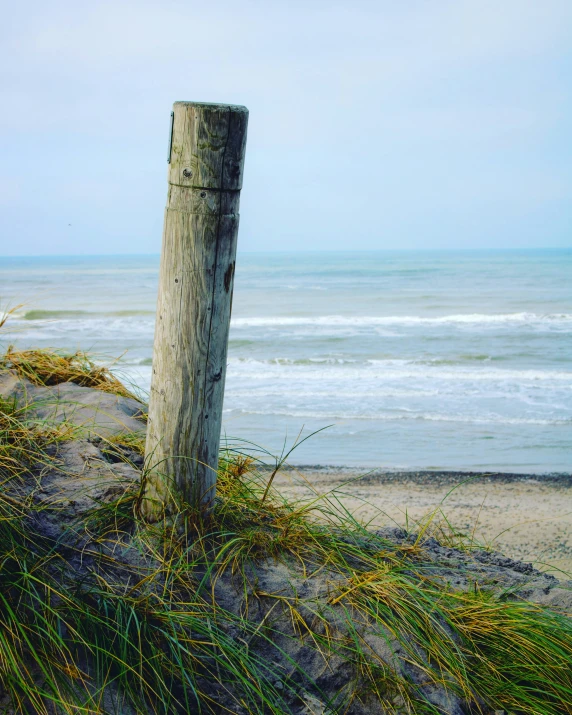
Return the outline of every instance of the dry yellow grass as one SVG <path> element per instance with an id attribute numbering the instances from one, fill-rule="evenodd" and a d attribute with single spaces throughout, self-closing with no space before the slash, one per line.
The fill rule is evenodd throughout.
<path id="1" fill-rule="evenodd" d="M 72 382 L 81 386 L 88 387 L 130 398 L 139 399 L 120 382 L 107 367 L 96 365 L 83 351 L 78 351 L 72 354 L 67 354 L 49 350 L 28 350 L 18 351 L 9 346 L 7 352 L 0 360 L 0 368 L 14 369 L 21 377 L 26 378 L 36 385 L 43 386 L 55 385 L 66 382 Z"/>

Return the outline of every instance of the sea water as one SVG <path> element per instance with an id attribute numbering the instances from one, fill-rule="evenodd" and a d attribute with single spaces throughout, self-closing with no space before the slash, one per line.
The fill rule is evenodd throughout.
<path id="1" fill-rule="evenodd" d="M 572 471 L 572 251 L 264 253 L 238 254 L 224 402 L 223 435 L 227 440 L 249 440 L 276 454 L 310 432 L 326 427 L 291 453 L 291 463 L 415 469 L 425 468 L 532 472 Z M 159 256 L 0 258 L 0 303 L 5 308 L 24 302 L 0 333 L 0 347 L 53 347 L 91 351 L 104 359 L 121 356 L 114 368 L 144 391 L 149 390 Z"/>

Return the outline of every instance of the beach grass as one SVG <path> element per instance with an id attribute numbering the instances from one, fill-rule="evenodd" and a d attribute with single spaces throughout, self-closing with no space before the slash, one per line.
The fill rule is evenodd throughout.
<path id="1" fill-rule="evenodd" d="M 386 713 L 444 713 L 427 695 L 428 685 L 462 698 L 471 712 L 490 713 L 496 710 L 537 715 L 572 713 L 572 623 L 565 615 L 515 597 L 511 592 L 494 593 L 477 587 L 460 592 L 433 573 L 433 565 L 424 556 L 424 533 L 401 545 L 373 532 L 344 510 L 335 494 L 304 501 L 289 500 L 268 484 L 275 471 L 261 468 L 260 460 L 243 450 L 221 451 L 214 513 L 205 521 L 181 501 L 174 516 L 150 526 L 138 517 L 139 492 L 133 484 L 111 501 L 94 507 L 74 529 L 88 535 L 90 554 L 103 567 L 82 579 L 73 578 L 71 562 L 79 556 L 70 546 L 63 549 L 33 528 L 41 507 L 25 484 L 40 483 L 43 471 L 59 468 L 57 444 L 75 435 L 66 425 L 55 429 L 26 420 L 26 408 L 4 400 L 0 404 L 0 684 L 5 712 L 46 713 L 290 713 L 294 702 L 319 702 L 322 713 L 341 713 L 375 701 Z M 81 354 L 8 352 L 0 364 L 41 385 L 71 374 L 83 384 L 126 395 L 117 382 Z M 314 671 L 291 656 L 302 643 L 327 665 L 352 669 L 352 686 L 335 691 L 320 684 Z M 140 433 L 105 439 L 104 448 L 125 459 L 125 451 L 144 454 Z M 257 578 L 269 564 L 277 564 L 288 575 L 282 589 L 266 592 Z M 227 589 L 232 583 L 240 608 L 233 608 Z M 314 595 L 302 595 L 301 584 Z"/>
<path id="2" fill-rule="evenodd" d="M 109 368 L 97 364 L 87 353 L 80 351 L 73 353 L 55 350 L 16 350 L 11 345 L 0 360 L 0 369 L 12 369 L 20 376 L 39 386 L 51 386 L 67 382 L 71 382 L 84 387 L 90 387 L 121 396 L 136 399 L 139 398 L 117 378 Z"/>

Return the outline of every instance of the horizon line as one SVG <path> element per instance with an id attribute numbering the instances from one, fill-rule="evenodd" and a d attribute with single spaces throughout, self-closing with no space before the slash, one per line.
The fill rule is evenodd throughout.
<path id="1" fill-rule="evenodd" d="M 396 249 L 390 248 L 366 249 L 237 249 L 238 254 L 323 254 L 390 253 L 439 252 L 478 253 L 527 252 L 550 251 L 572 251 L 572 246 L 550 246 L 548 247 L 510 247 L 462 248 L 402 248 Z M 23 259 L 40 258 L 95 258 L 114 257 L 118 258 L 125 257 L 160 257 L 161 252 L 135 253 L 65 253 L 43 254 L 0 254 L 0 258 L 13 259 L 19 258 Z"/>

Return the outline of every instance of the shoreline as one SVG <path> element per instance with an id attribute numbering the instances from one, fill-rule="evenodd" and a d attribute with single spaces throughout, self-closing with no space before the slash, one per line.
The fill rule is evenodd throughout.
<path id="1" fill-rule="evenodd" d="M 316 476 L 326 478 L 337 478 L 356 479 L 365 484 L 403 483 L 408 482 L 427 485 L 454 484 L 466 481 L 475 482 L 501 482 L 505 483 L 524 482 L 550 483 L 572 488 L 572 472 L 551 472 L 537 473 L 476 470 L 406 469 L 396 468 L 363 468 L 343 465 L 295 464 L 288 464 L 281 467 L 280 472 L 289 473 L 311 473 Z M 263 471 L 273 471 L 273 465 L 266 465 L 259 467 Z"/>
<path id="2" fill-rule="evenodd" d="M 443 534 L 501 552 L 514 559 L 532 562 L 538 569 L 572 574 L 572 475 L 567 473 L 534 474 L 493 472 L 371 470 L 365 473 L 353 468 L 314 465 L 300 466 L 291 465 L 278 472 L 273 485 L 284 495 L 301 499 L 332 493 L 333 499 L 371 529 L 391 525 L 417 530 L 430 519 L 432 528 Z"/>

